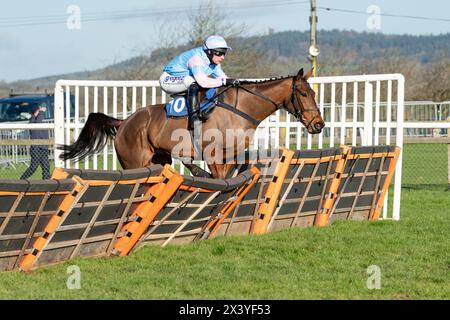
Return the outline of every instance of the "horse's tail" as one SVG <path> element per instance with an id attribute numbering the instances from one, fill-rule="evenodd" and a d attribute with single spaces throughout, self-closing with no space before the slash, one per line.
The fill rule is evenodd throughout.
<path id="1" fill-rule="evenodd" d="M 86 122 L 77 140 L 72 145 L 60 145 L 56 147 L 64 152 L 60 155 L 60 159 L 65 160 L 70 160 L 79 161 L 90 155 L 100 152 L 105 146 L 109 138 L 114 139 L 117 132 L 117 129 L 123 121 L 106 115 L 102 113 L 90 113 Z"/>

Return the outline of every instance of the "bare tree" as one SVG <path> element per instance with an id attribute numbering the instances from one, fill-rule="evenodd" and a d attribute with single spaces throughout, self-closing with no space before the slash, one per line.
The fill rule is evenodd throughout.
<path id="1" fill-rule="evenodd" d="M 188 37 L 188 43 L 193 46 L 197 46 L 201 45 L 206 37 L 215 34 L 219 34 L 226 38 L 234 38 L 245 35 L 246 31 L 248 30 L 248 26 L 244 23 L 240 24 L 230 23 L 228 19 L 227 14 L 222 11 L 215 5 L 213 1 L 206 2 L 202 2 L 198 8 L 188 13 L 188 29 L 187 33 Z"/>
<path id="2" fill-rule="evenodd" d="M 446 55 L 435 61 L 424 66 L 423 70 L 424 69 L 419 78 L 423 84 L 421 91 L 427 93 L 430 99 L 436 102 L 449 101 L 450 99 L 450 58 Z"/>
<path id="3" fill-rule="evenodd" d="M 228 54 L 224 64 L 224 69 L 229 76 L 245 78 L 254 77 L 265 77 L 269 76 L 272 69 L 269 56 L 264 52 L 257 51 L 257 39 L 247 38 L 243 42 L 242 38 L 248 36 L 249 27 L 245 23 L 239 24 L 231 22 L 226 13 L 221 9 L 212 1 L 204 1 L 196 8 L 187 13 L 187 22 L 177 24 L 176 26 L 165 23 L 156 27 L 159 35 L 159 48 L 153 51 L 151 57 L 151 63 L 158 63 L 162 66 L 178 54 L 185 50 L 198 46 L 201 46 L 207 37 L 214 34 L 218 34 L 224 37 L 234 49 Z"/>
<path id="4" fill-rule="evenodd" d="M 9 91 L 9 90 L 8 86 L 6 82 L 2 80 L 0 80 L 0 97 L 4 97 L 8 95 Z"/>

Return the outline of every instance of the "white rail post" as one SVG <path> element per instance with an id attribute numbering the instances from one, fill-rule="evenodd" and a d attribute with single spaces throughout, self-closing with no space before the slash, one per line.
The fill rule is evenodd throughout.
<path id="1" fill-rule="evenodd" d="M 58 80 L 55 85 L 54 98 L 54 115 L 55 119 L 54 126 L 54 138 L 55 142 L 54 149 L 54 156 L 55 166 L 60 168 L 64 166 L 64 161 L 60 160 L 59 156 L 63 153 L 55 147 L 58 145 L 62 145 L 65 143 L 64 138 L 64 91 L 62 86 Z"/>
<path id="2" fill-rule="evenodd" d="M 447 139 L 447 154 L 448 152 L 447 160 L 447 164 L 448 170 L 447 168 L 448 176 L 448 189 L 450 189 L 450 134 Z"/>
<path id="3" fill-rule="evenodd" d="M 447 143 L 448 155 L 448 189 L 450 189 L 450 135 L 448 135 Z"/>
<path id="4" fill-rule="evenodd" d="M 368 80 L 365 84 L 365 88 L 364 113 L 364 141 L 361 145 L 369 146 L 373 145 L 373 86 Z"/>
<path id="5" fill-rule="evenodd" d="M 397 92 L 397 108 L 396 145 L 401 147 L 400 154 L 396 166 L 394 186 L 393 213 L 393 220 L 400 220 L 400 208 L 401 190 L 402 168 L 403 142 L 404 103 L 404 92 L 405 78 L 401 73 L 396 76 L 398 77 Z"/>

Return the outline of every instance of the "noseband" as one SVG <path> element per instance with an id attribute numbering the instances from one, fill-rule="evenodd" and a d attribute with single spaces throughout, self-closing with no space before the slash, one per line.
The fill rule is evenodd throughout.
<path id="1" fill-rule="evenodd" d="M 240 85 L 236 86 L 237 90 L 240 89 L 245 91 L 251 94 L 259 97 L 273 104 L 276 108 L 276 110 L 283 109 L 292 114 L 300 121 L 304 120 L 303 113 L 306 111 L 317 111 L 316 115 L 304 126 L 308 129 L 311 125 L 314 119 L 315 119 L 321 115 L 320 109 L 304 109 L 302 112 L 301 103 L 297 95 L 298 92 L 301 95 L 306 97 L 307 93 L 303 92 L 298 87 L 297 89 L 296 78 L 294 75 L 292 85 L 292 90 L 290 98 L 290 101 L 294 108 L 294 112 L 290 111 L 287 106 L 287 99 L 279 104 L 275 103 L 272 99 L 257 91 L 253 91 L 246 88 Z M 225 89 L 218 93 L 212 98 L 207 100 L 215 103 L 218 106 L 226 109 L 233 112 L 246 119 L 258 126 L 259 122 L 247 114 L 237 109 L 237 100 L 234 107 L 231 106 L 223 102 L 215 100 L 217 97 L 222 95 L 222 94 L 233 86 L 229 84 Z"/>

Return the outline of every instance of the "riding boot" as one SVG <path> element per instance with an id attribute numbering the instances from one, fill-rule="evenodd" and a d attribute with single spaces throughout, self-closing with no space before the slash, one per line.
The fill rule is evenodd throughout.
<path id="1" fill-rule="evenodd" d="M 198 94 L 200 89 L 197 83 L 192 83 L 194 84 L 191 84 L 188 90 L 188 101 L 187 105 L 188 111 L 188 127 L 191 131 L 193 129 L 196 122 L 200 122 L 199 111 Z"/>

